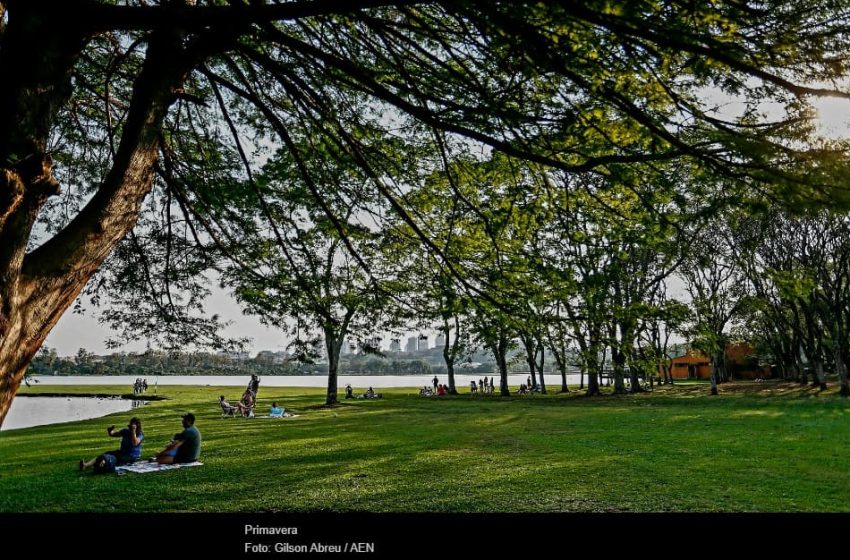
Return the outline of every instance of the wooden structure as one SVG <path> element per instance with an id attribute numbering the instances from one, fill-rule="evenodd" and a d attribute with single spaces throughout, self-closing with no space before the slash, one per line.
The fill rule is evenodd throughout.
<path id="1" fill-rule="evenodd" d="M 728 372 L 733 378 L 748 379 L 767 378 L 771 376 L 770 366 L 759 366 L 755 351 L 747 342 L 736 342 L 728 345 L 726 349 L 726 367 Z M 674 379 L 711 379 L 711 359 L 700 351 L 695 349 L 689 349 L 684 355 L 671 358 L 671 374 Z"/>
<path id="2" fill-rule="evenodd" d="M 770 366 L 759 366 L 758 359 L 752 346 L 745 342 L 736 342 L 728 345 L 726 349 L 726 366 L 729 373 L 733 378 L 744 379 L 750 379 L 767 378 L 771 377 L 771 370 Z"/>
<path id="3" fill-rule="evenodd" d="M 684 355 L 672 358 L 671 369 L 671 375 L 673 379 L 710 379 L 711 373 L 710 359 L 704 354 L 698 350 L 694 349 L 689 349 Z"/>

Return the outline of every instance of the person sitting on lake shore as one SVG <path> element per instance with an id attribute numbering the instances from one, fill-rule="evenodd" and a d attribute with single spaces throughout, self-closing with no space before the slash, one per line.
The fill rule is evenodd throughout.
<path id="1" fill-rule="evenodd" d="M 269 412 L 269 418 L 283 418 L 285 412 L 285 408 L 278 407 L 277 402 L 273 402 Z"/>

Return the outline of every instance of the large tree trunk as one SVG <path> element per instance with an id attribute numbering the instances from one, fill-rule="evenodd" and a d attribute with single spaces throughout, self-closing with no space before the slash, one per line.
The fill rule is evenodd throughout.
<path id="1" fill-rule="evenodd" d="M 613 373 L 614 383 L 614 394 L 625 394 L 626 392 L 624 381 L 624 375 L 625 355 L 615 346 L 611 346 L 612 356 Z"/>
<path id="2" fill-rule="evenodd" d="M 598 372 L 596 368 L 588 370 L 588 379 L 586 395 L 589 396 L 597 396 L 601 395 L 601 391 L 599 383 L 599 376 Z"/>
<path id="3" fill-rule="evenodd" d="M 565 361 L 563 364 L 559 363 L 559 368 L 561 372 L 562 386 L 560 392 L 565 393 L 569 392 L 567 381 L 567 369 Z"/>
<path id="4" fill-rule="evenodd" d="M 21 276 L 31 230 L 40 209 L 49 196 L 58 193 L 58 184 L 52 174 L 52 161 L 47 153 L 47 140 L 50 128 L 60 108 L 70 96 L 70 71 L 87 39 L 81 34 L 73 34 L 76 26 L 53 19 L 54 11 L 42 5 L 40 11 L 35 2 L 17 4 L 8 11 L 9 23 L 4 30 L 0 47 L 0 75 L 2 79 L 0 90 L 0 426 L 4 420 L 29 364 L 55 321 L 43 323 L 58 306 L 58 302 L 35 300 L 38 280 Z"/>
<path id="5" fill-rule="evenodd" d="M 665 385 L 674 385 L 674 379 L 672 375 L 672 365 L 669 359 L 665 358 L 665 362 L 663 368 L 665 379 Z"/>
<path id="6" fill-rule="evenodd" d="M 635 366 L 634 333 L 635 328 L 630 320 L 625 323 L 621 323 L 620 328 L 621 338 L 620 349 L 624 362 L 629 364 L 629 375 L 630 385 L 629 392 L 633 394 L 643 392 L 639 378 L 640 368 Z"/>
<path id="7" fill-rule="evenodd" d="M 535 389 L 538 386 L 536 374 L 535 344 L 532 336 L 521 335 L 521 339 L 526 356 L 526 362 L 529 367 L 530 375 L 532 382 L 531 390 Z"/>
<path id="8" fill-rule="evenodd" d="M 834 356 L 836 372 L 839 380 L 840 390 L 840 394 L 845 397 L 850 396 L 850 383 L 848 385 L 847 370 L 843 355 L 841 343 L 839 342 L 834 345 Z"/>
<path id="9" fill-rule="evenodd" d="M 452 360 L 451 362 L 447 362 L 446 364 L 449 383 L 449 394 L 456 395 L 458 394 L 455 383 L 454 361 Z"/>
<path id="10" fill-rule="evenodd" d="M 808 384 L 808 373 L 802 365 L 799 355 L 795 357 L 794 366 L 798 374 L 797 381 L 802 385 Z"/>
<path id="11" fill-rule="evenodd" d="M 715 355 L 714 361 L 716 372 L 715 376 L 718 383 L 722 383 L 728 380 L 728 375 L 726 371 L 725 354 L 725 350 L 720 348 Z"/>
<path id="12" fill-rule="evenodd" d="M 710 381 L 711 385 L 711 395 L 718 395 L 717 370 L 716 364 L 714 360 L 712 360 L 711 369 Z"/>
<path id="13" fill-rule="evenodd" d="M 526 346 L 527 358 L 527 363 L 529 364 L 530 372 L 530 376 L 532 381 L 532 385 L 530 389 L 533 390 L 537 388 L 538 384 L 536 373 L 535 362 L 533 352 L 533 343 L 531 351 Z"/>
<path id="14" fill-rule="evenodd" d="M 644 392 L 643 388 L 640 381 L 640 369 L 634 365 L 630 365 L 630 383 L 631 385 L 629 393 L 635 393 Z"/>
<path id="15" fill-rule="evenodd" d="M 448 323 L 444 321 L 444 325 L 442 331 L 445 338 L 445 344 L 443 348 L 443 355 L 447 370 L 449 390 L 449 394 L 456 395 L 458 394 L 456 387 L 454 366 L 456 353 L 452 345 L 457 343 L 451 341 L 451 330 L 448 325 Z"/>
<path id="16" fill-rule="evenodd" d="M 0 93 L 0 163 L 0 217 L 0 426 L 7 414 L 28 365 L 50 331 L 115 246 L 136 223 L 142 201 L 151 188 L 162 121 L 185 72 L 179 37 L 163 32 L 153 33 L 148 41 L 146 60 L 133 89 L 133 98 L 112 167 L 95 195 L 69 225 L 33 252 L 25 255 L 33 224 L 44 201 L 60 187 L 51 174 L 51 158 L 45 153 L 47 135 L 58 111 L 70 94 L 70 70 L 86 39 L 57 11 L 36 6 L 29 13 L 25 2 L 9 10 L 9 23 L 2 37 L 0 76 L 5 77 Z"/>
<path id="17" fill-rule="evenodd" d="M 729 366 L 727 359 L 726 348 L 726 344 L 724 341 L 724 347 L 720 351 L 721 375 L 723 382 L 727 382 L 731 380 L 731 374 Z"/>
<path id="18" fill-rule="evenodd" d="M 547 391 L 545 382 L 544 371 L 545 359 L 544 350 L 541 343 L 540 348 L 540 360 L 539 365 L 541 394 L 547 394 Z"/>
<path id="19" fill-rule="evenodd" d="M 597 356 L 588 354 L 586 358 L 588 380 L 588 384 L 586 394 L 588 396 L 597 396 L 601 395 L 601 391 L 599 383 L 599 372 L 600 368 L 599 361 Z"/>
<path id="20" fill-rule="evenodd" d="M 508 370 L 506 356 L 509 341 L 502 336 L 501 335 L 496 345 L 492 348 L 499 372 L 500 380 L 500 396 L 510 396 L 510 390 L 508 384 Z"/>
<path id="21" fill-rule="evenodd" d="M 567 351 L 563 346 L 561 351 L 557 350 L 557 346 L 553 342 L 552 347 L 552 351 L 557 365 L 561 374 L 562 382 L 560 393 L 565 393 L 569 392 L 567 384 L 567 368 L 566 357 Z"/>
<path id="22" fill-rule="evenodd" d="M 826 390 L 827 386 L 825 377 L 823 359 L 817 359 L 814 363 L 814 371 L 815 375 L 813 380 L 813 384 L 818 386 L 822 390 Z"/>
<path id="23" fill-rule="evenodd" d="M 328 379 L 325 405 L 332 405 L 338 403 L 338 378 L 339 358 L 342 346 L 344 342 L 344 333 L 337 333 L 332 329 L 324 329 L 326 351 L 328 355 Z"/>
<path id="24" fill-rule="evenodd" d="M 586 345 L 582 345 L 583 362 L 587 372 L 588 381 L 586 395 L 589 396 L 597 396 L 601 395 L 601 391 L 599 383 L 600 377 L 600 371 L 604 362 L 604 354 L 601 365 L 599 359 L 599 331 L 590 329 Z"/>

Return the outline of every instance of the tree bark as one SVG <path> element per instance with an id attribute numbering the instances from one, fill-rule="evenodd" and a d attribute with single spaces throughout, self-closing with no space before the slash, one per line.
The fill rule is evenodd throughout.
<path id="1" fill-rule="evenodd" d="M 527 337 L 523 336 L 522 339 L 524 348 L 526 352 L 526 361 L 530 369 L 530 375 L 532 382 L 531 390 L 537 389 L 538 384 L 536 374 L 536 363 L 533 337 Z"/>
<path id="2" fill-rule="evenodd" d="M 611 346 L 612 356 L 613 371 L 614 383 L 614 394 L 625 394 L 626 392 L 624 381 L 624 375 L 625 355 L 615 346 Z"/>
<path id="3" fill-rule="evenodd" d="M 597 355 L 591 355 L 589 352 L 586 357 L 588 381 L 586 396 L 597 396 L 601 395 L 601 391 L 599 383 L 599 371 L 600 367 L 598 357 Z M 591 348 L 595 348 L 594 344 L 591 342 Z"/>
<path id="4" fill-rule="evenodd" d="M 804 385 L 808 383 L 808 373 L 804 367 L 803 367 L 799 356 L 796 356 L 794 363 L 794 367 L 797 371 L 798 375 L 797 379 L 800 384 Z"/>
<path id="5" fill-rule="evenodd" d="M 815 376 L 813 380 L 813 384 L 817 385 L 821 390 L 826 390 L 827 388 L 825 377 L 823 359 L 819 359 L 814 362 L 814 368 Z"/>
<path id="6" fill-rule="evenodd" d="M 545 358 L 544 350 L 542 344 L 539 344 L 540 360 L 539 364 L 540 378 L 540 382 L 541 394 L 547 394 L 547 390 L 545 382 L 544 372 Z"/>
<path id="7" fill-rule="evenodd" d="M 566 364 L 559 364 L 560 372 L 561 370 L 562 386 L 560 392 L 565 393 L 569 392 L 567 381 L 567 377 Z"/>
<path id="8" fill-rule="evenodd" d="M 629 365 L 629 376 L 630 384 L 629 393 L 639 393 L 644 391 L 641 386 L 639 376 L 640 368 L 635 366 L 634 336 L 635 327 L 631 319 L 620 324 L 621 343 L 619 344 L 622 355 L 623 361 Z"/>
<path id="9" fill-rule="evenodd" d="M 336 333 L 333 329 L 325 328 L 324 330 L 326 350 L 328 354 L 328 381 L 325 405 L 332 405 L 338 403 L 338 376 L 339 358 L 342 346 L 344 342 L 344 333 Z"/>
<path id="10" fill-rule="evenodd" d="M 449 389 L 449 394 L 456 395 L 458 394 L 456 387 L 455 378 L 454 365 L 456 356 L 456 352 L 453 344 L 458 344 L 456 341 L 453 343 L 451 339 L 451 330 L 445 318 L 442 330 L 445 338 L 445 344 L 443 348 L 443 355 L 447 370 Z"/>
<path id="11" fill-rule="evenodd" d="M 717 378 L 717 371 L 716 364 L 712 360 L 711 369 L 711 374 L 710 378 L 711 386 L 711 395 L 718 395 Z"/>
<path id="12" fill-rule="evenodd" d="M 834 350 L 834 355 L 836 372 L 839 380 L 840 390 L 840 395 L 845 397 L 850 396 L 850 383 L 848 383 L 847 370 L 845 362 L 844 362 L 842 349 L 840 343 L 836 343 Z"/>
<path id="13" fill-rule="evenodd" d="M 558 349 L 557 343 L 552 343 L 552 351 L 557 365 L 561 374 L 562 382 L 560 393 L 565 393 L 569 392 L 567 384 L 567 373 L 566 352 L 566 348 L 562 346 L 560 351 Z"/>
<path id="14" fill-rule="evenodd" d="M 28 28 L 23 12 L 10 14 L 1 50 L 0 75 L 17 77 L 0 89 L 0 162 L 7 167 L 0 169 L 0 426 L 5 418 L 29 364 L 50 331 L 115 246 L 136 223 L 142 201 L 151 188 L 161 125 L 186 71 L 179 38 L 173 33 L 155 32 L 150 37 L 145 61 L 134 87 L 130 107 L 113 165 L 97 192 L 70 224 L 35 251 L 25 255 L 33 224 L 44 201 L 59 188 L 50 171 L 52 162 L 45 152 L 47 133 L 59 107 L 67 101 L 70 89 L 70 70 L 84 43 L 84 38 L 66 35 L 74 26 L 65 21 L 42 20 L 33 15 Z M 30 47 L 44 59 L 32 60 L 34 54 L 25 52 Z M 31 46 L 30 41 L 48 41 L 48 45 Z"/>
<path id="15" fill-rule="evenodd" d="M 510 390 L 508 384 L 508 372 L 506 355 L 509 342 L 504 336 L 500 334 L 499 339 L 494 347 L 492 348 L 499 372 L 500 378 L 500 396 L 510 396 Z"/>

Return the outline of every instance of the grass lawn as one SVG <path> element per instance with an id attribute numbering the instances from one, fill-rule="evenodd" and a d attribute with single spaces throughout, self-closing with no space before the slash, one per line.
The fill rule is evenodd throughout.
<path id="1" fill-rule="evenodd" d="M 487 397 L 420 398 L 413 389 L 384 390 L 384 399 L 347 401 L 331 409 L 321 407 L 322 389 L 260 387 L 258 410 L 265 412 L 273 399 L 301 417 L 289 419 L 221 419 L 217 395 L 235 396 L 236 388 L 159 386 L 167 400 L 152 402 L 135 412 L 142 420 L 146 437 L 143 456 L 158 452 L 180 427 L 180 413 L 193 411 L 203 438 L 202 467 L 141 475 L 94 475 L 77 471 L 77 461 L 117 447 L 119 440 L 106 437 L 106 425 L 124 426 L 133 412 L 80 422 L 0 432 L 0 512 L 66 511 L 125 512 L 225 511 L 248 512 L 363 511 L 377 512 L 724 511 L 850 511 L 850 402 L 831 389 L 823 393 L 793 384 L 738 384 L 721 385 L 721 397 L 710 397 L 704 384 L 685 384 L 644 395 L 588 399 L 577 394 L 503 398 Z M 30 392 L 122 394 L 125 387 L 33 387 Z"/>

